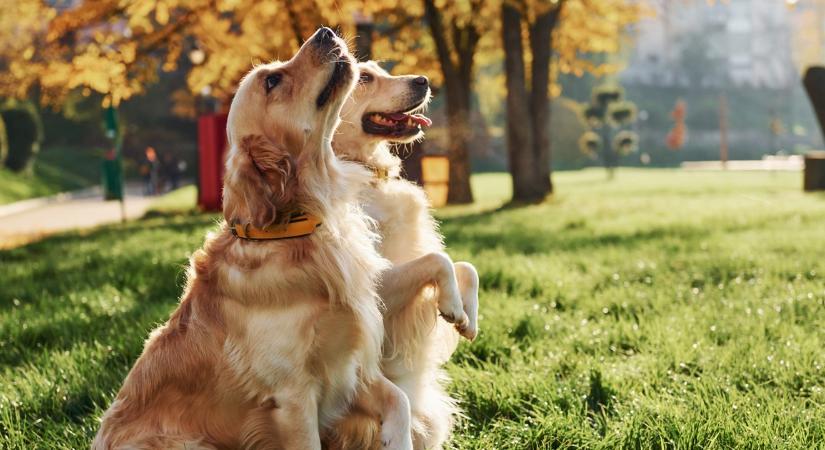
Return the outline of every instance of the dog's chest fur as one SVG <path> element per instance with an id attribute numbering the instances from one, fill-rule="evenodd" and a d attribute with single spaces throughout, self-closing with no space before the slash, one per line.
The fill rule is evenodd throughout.
<path id="1" fill-rule="evenodd" d="M 398 179 L 390 179 L 377 183 L 365 193 L 366 202 L 365 211 L 379 224 L 379 233 L 382 237 L 379 253 L 394 264 L 401 264 L 432 252 L 443 250 L 443 243 L 437 229 L 437 225 L 430 213 L 429 203 L 422 189 L 409 181 Z"/>
<path id="2" fill-rule="evenodd" d="M 325 244 L 313 245 L 314 250 L 303 260 L 297 262 L 287 257 L 270 259 L 253 270 L 241 270 L 228 266 L 223 273 L 229 299 L 223 306 L 229 332 L 224 348 L 228 363 L 239 379 L 248 380 L 245 390 L 265 397 L 271 393 L 277 402 L 279 396 L 290 396 L 294 385 L 314 385 L 316 398 L 304 400 L 318 403 L 321 424 L 324 428 L 343 413 L 355 392 L 360 376 L 368 376 L 377 369 L 382 330 L 377 300 L 373 293 L 369 272 L 377 270 L 371 253 L 349 251 L 360 242 L 358 238 L 332 243 L 325 238 Z M 367 247 L 372 244 L 362 239 Z M 289 255 L 289 250 L 278 254 Z"/>

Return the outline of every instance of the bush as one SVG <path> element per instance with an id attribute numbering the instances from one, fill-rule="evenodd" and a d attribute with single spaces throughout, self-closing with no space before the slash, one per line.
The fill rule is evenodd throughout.
<path id="1" fill-rule="evenodd" d="M 38 119 L 34 112 L 24 108 L 14 108 L 2 111 L 1 116 L 6 125 L 8 149 L 5 166 L 14 172 L 21 172 L 29 168 L 40 148 L 41 134 Z"/>

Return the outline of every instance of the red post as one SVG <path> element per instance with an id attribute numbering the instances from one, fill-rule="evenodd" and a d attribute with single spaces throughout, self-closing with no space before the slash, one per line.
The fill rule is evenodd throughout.
<path id="1" fill-rule="evenodd" d="M 222 181 L 225 168 L 226 132 L 227 114 L 210 114 L 201 116 L 198 121 L 198 172 L 199 176 L 198 183 L 198 207 L 204 211 L 220 211 L 222 207 Z"/>

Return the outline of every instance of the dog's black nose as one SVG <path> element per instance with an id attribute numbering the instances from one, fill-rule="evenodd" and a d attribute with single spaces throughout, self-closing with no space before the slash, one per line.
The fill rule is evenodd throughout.
<path id="1" fill-rule="evenodd" d="M 320 42 L 329 41 L 334 39 L 335 35 L 334 31 L 327 27 L 321 27 L 316 33 L 316 39 Z"/>
<path id="2" fill-rule="evenodd" d="M 428 84 L 428 78 L 424 76 L 418 76 L 412 80 L 412 83 L 418 86 L 427 86 Z"/>

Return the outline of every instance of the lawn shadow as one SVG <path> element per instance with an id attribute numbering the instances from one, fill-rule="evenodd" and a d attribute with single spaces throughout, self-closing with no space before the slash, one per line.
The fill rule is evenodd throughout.
<path id="1" fill-rule="evenodd" d="M 660 227 L 626 233 L 604 233 L 598 234 L 588 228 L 586 223 L 573 222 L 565 224 L 562 228 L 549 233 L 545 222 L 538 221 L 528 224 L 508 220 L 507 229 L 492 229 L 491 222 L 503 214 L 534 206 L 553 204 L 552 198 L 539 203 L 507 203 L 497 208 L 471 214 L 441 219 L 441 230 L 447 243 L 460 242 L 474 253 L 493 248 L 499 248 L 509 253 L 516 253 L 528 255 L 545 252 L 560 251 L 572 251 L 607 246 L 637 246 L 651 241 L 671 238 L 681 240 L 691 240 L 706 237 L 709 231 L 687 226 L 674 226 Z M 470 231 L 467 226 L 474 226 Z"/>
<path id="2" fill-rule="evenodd" d="M 13 342 L 13 346 L 6 346 L 5 351 L 0 354 L 0 365 L 8 368 L 19 367 L 36 360 L 43 355 L 70 350 L 81 344 L 123 344 L 123 333 L 140 337 L 136 342 L 142 342 L 154 325 L 165 321 L 169 310 L 175 306 L 175 298 L 148 297 L 154 300 L 146 303 L 137 302 L 130 308 L 114 313 L 101 312 L 86 313 L 86 320 L 78 320 L 72 317 L 65 317 L 58 320 L 50 320 L 46 325 L 26 328 L 13 336 L 0 335 L 0 339 Z M 140 352 L 139 345 L 126 355 L 119 355 L 133 361 Z M 130 328 L 124 331 L 119 325 Z"/>
<path id="3" fill-rule="evenodd" d="M 4 282 L 0 287 L 0 307 L 8 307 L 13 300 L 24 303 L 37 303 L 37 299 L 48 297 L 59 298 L 71 293 L 81 291 L 85 288 L 96 289 L 103 287 L 112 287 L 121 292 L 132 292 L 138 295 L 148 295 L 154 291 L 153 287 L 160 279 L 178 289 L 175 279 L 179 279 L 186 262 L 185 258 L 166 264 L 149 263 L 146 259 L 150 255 L 137 253 L 120 256 L 108 255 L 104 249 L 98 252 L 88 252 L 69 258 L 65 257 L 64 249 L 57 248 L 38 253 L 41 260 L 38 264 L 30 266 L 28 271 L 4 275 Z"/>
<path id="4" fill-rule="evenodd" d="M 165 320 L 169 310 L 173 308 L 181 294 L 184 272 L 183 264 L 150 265 L 151 271 L 127 257 L 107 259 L 97 270 L 85 270 L 81 276 L 74 275 L 67 279 L 54 271 L 52 266 L 45 266 L 30 276 L 39 283 L 20 283 L 30 288 L 9 292 L 0 287 L 0 295 L 3 299 L 2 307 L 9 308 L 13 297 L 18 305 L 32 307 L 27 313 L 52 314 L 56 312 L 79 308 L 82 320 L 72 314 L 60 314 L 47 321 L 20 328 L 5 328 L 0 339 L 8 343 L 4 352 L 0 353 L 0 365 L 21 365 L 37 357 L 39 353 L 73 349 L 79 343 L 116 342 L 122 337 L 112 334 L 118 324 L 129 328 L 139 327 L 141 337 L 155 324 Z M 133 298 L 133 304 L 127 308 L 106 310 L 89 306 L 84 302 L 71 298 L 69 294 L 93 292 L 102 287 L 113 288 L 117 294 Z M 140 277 L 127 276 L 140 270 L 144 271 Z"/>
<path id="5" fill-rule="evenodd" d="M 142 236 L 135 240 L 134 232 L 161 230 L 182 234 L 196 234 L 202 238 L 203 230 L 214 223 L 214 216 L 204 216 L 173 223 L 149 220 L 99 228 L 89 232 L 73 232 L 51 237 L 18 248 L 0 251 L 0 260 L 11 268 L 0 283 L 0 309 L 20 308 L 22 320 L 28 315 L 50 316 L 51 320 L 20 327 L 3 326 L 0 341 L 6 341 L 6 348 L 0 355 L 0 366 L 20 366 L 45 353 L 69 350 L 81 343 L 116 342 L 121 338 L 111 330 L 128 328 L 142 339 L 153 324 L 164 321 L 181 294 L 187 258 L 170 257 L 169 253 L 159 262 L 156 255 L 157 243 L 141 245 Z M 87 306 L 84 296 L 99 297 L 102 291 L 132 299 L 135 303 L 127 308 Z M 132 239 L 124 251 L 112 252 L 110 243 L 124 239 L 124 234 Z M 151 233 L 144 239 L 158 239 Z M 83 314 L 83 319 L 75 318 L 75 314 Z"/>
<path id="6" fill-rule="evenodd" d="M 539 226 L 511 225 L 506 233 L 491 231 L 474 231 L 468 234 L 459 229 L 442 228 L 447 242 L 462 242 L 462 246 L 475 253 L 498 247 L 508 253 L 529 255 L 559 251 L 576 251 L 611 246 L 634 248 L 655 241 L 668 239 L 681 242 L 689 242 L 707 237 L 711 231 L 683 226 L 660 227 L 626 233 L 607 233 L 597 234 L 591 230 L 583 229 L 560 230 L 551 233 Z"/>
<path id="7" fill-rule="evenodd" d="M 601 232 L 591 229 L 585 220 L 567 222 L 554 229 L 540 220 L 529 221 L 497 220 L 504 214 L 539 205 L 553 205 L 554 199 L 549 198 L 541 203 L 508 203 L 496 208 L 464 215 L 440 218 L 441 230 L 447 243 L 460 242 L 461 246 L 475 253 L 485 250 L 498 248 L 510 253 L 529 255 L 546 252 L 585 250 L 609 246 L 634 248 L 657 241 L 668 241 L 682 247 L 706 239 L 717 233 L 736 233 L 775 226 L 780 227 L 789 220 L 788 212 L 779 212 L 756 219 L 749 220 L 747 224 L 741 224 L 734 220 L 723 220 L 719 218 L 712 218 L 701 224 L 673 224 L 639 228 L 624 232 Z M 798 219 L 805 223 L 819 220 L 817 216 L 807 215 Z M 538 209 L 537 214 L 551 214 L 551 211 Z M 494 220 L 506 225 L 496 228 Z M 817 193 L 818 197 L 825 200 L 825 193 Z"/>

